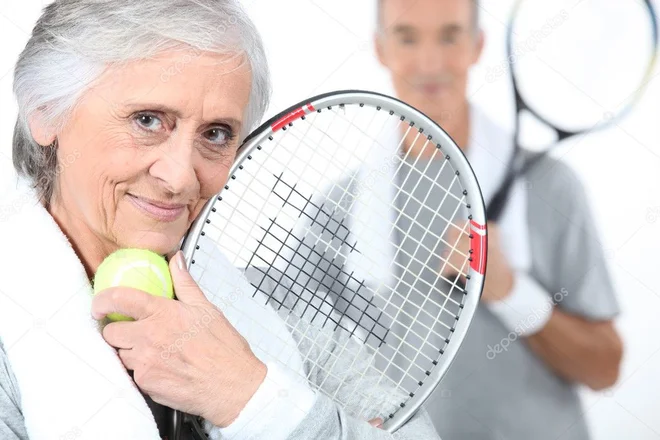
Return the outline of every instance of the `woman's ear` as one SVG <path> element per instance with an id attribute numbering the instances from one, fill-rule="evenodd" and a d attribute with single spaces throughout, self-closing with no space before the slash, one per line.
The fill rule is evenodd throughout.
<path id="1" fill-rule="evenodd" d="M 56 133 L 52 126 L 46 123 L 43 113 L 39 110 L 37 110 L 28 117 L 28 123 L 31 134 L 33 138 L 39 145 L 46 146 L 52 145 L 56 139 Z"/>

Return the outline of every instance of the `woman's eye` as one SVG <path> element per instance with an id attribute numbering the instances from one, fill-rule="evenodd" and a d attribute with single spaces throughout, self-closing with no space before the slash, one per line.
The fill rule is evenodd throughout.
<path id="1" fill-rule="evenodd" d="M 231 132 L 226 129 L 222 128 L 216 127 L 205 132 L 206 139 L 215 144 L 220 145 L 224 145 L 228 143 L 233 137 Z"/>
<path id="2" fill-rule="evenodd" d="M 140 114 L 136 117 L 136 121 L 144 128 L 152 131 L 156 131 L 162 128 L 162 122 L 157 116 L 150 114 Z"/>

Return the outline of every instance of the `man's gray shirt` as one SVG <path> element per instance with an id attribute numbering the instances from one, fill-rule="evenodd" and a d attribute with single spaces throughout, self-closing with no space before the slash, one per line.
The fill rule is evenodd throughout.
<path id="1" fill-rule="evenodd" d="M 525 340 L 512 333 L 484 306 L 480 306 L 458 356 L 439 388 L 426 406 L 441 436 L 446 439 L 467 438 L 478 440 L 584 440 L 590 437 L 576 385 L 559 377 L 530 349 Z M 620 312 L 585 190 L 574 172 L 564 163 L 548 158 L 527 173 L 528 210 L 527 214 L 532 254 L 531 276 L 552 296 L 560 310 L 592 320 L 610 320 Z"/>

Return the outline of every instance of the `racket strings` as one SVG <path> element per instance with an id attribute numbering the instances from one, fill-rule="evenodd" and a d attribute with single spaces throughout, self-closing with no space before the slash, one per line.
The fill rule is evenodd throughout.
<path id="1" fill-rule="evenodd" d="M 429 345 L 440 352 L 442 352 L 442 348 L 428 340 L 434 332 L 432 330 L 427 332 L 421 343 L 415 351 L 415 357 L 411 359 L 403 357 L 408 363 L 408 368 L 404 371 L 404 375 L 399 383 L 400 386 L 404 378 L 409 377 L 419 377 L 419 372 L 416 374 L 411 373 L 411 368 L 419 366 L 418 358 L 422 352 L 422 347 Z M 441 307 L 441 312 L 436 317 L 433 324 L 434 329 L 439 324 L 449 328 L 450 331 L 453 331 L 453 326 L 449 326 L 438 319 L 443 315 L 441 314 L 447 310 L 447 302 L 450 298 L 450 295 L 444 295 L 444 303 Z M 417 313 L 413 319 L 418 322 L 420 314 L 425 308 L 430 298 L 430 294 L 429 296 L 424 296 L 424 301 L 417 309 Z M 396 360 L 401 360 L 401 355 L 397 358 L 394 357 L 390 358 L 382 372 L 383 377 L 388 372 Z M 396 351 L 401 352 L 403 341 L 407 341 L 411 335 L 412 327 L 408 327 Z M 443 268 L 438 272 L 433 284 L 436 285 L 441 276 L 442 271 L 448 263 L 448 260 L 444 260 Z M 408 265 L 405 269 L 405 271 L 409 271 L 414 258 L 410 258 Z M 429 261 L 434 254 L 430 252 L 424 265 L 428 265 Z M 454 213 L 455 215 L 461 205 L 457 205 Z M 430 224 L 426 229 L 425 234 L 429 233 Z M 449 222 L 445 227 L 444 234 L 449 226 Z M 422 241 L 417 243 L 417 249 L 421 245 Z M 432 360 L 432 356 L 426 356 L 428 360 Z M 444 338 L 445 344 L 448 342 L 448 338 Z M 458 315 L 452 315 L 454 318 L 458 319 Z M 403 309 L 404 308 L 399 308 L 399 314 Z M 402 278 L 398 279 L 400 285 Z M 396 291 L 399 285 L 394 287 Z M 447 163 L 443 163 L 443 169 L 446 164 Z M 399 247 L 400 252 L 404 251 Z M 464 268 L 460 268 L 461 272 Z M 413 293 L 411 289 L 410 294 Z M 432 283 L 426 283 L 430 285 Z"/>
<path id="2" fill-rule="evenodd" d="M 369 305 L 373 305 L 366 297 L 359 295 L 359 288 L 356 292 L 347 287 L 347 283 L 342 284 L 342 291 L 339 296 L 342 296 L 343 290 L 348 288 L 354 296 L 360 296 L 360 299 L 364 301 L 369 301 Z M 288 246 L 290 250 L 293 250 L 295 254 L 300 254 L 300 246 L 303 245 L 303 241 L 299 240 L 298 244 L 298 248 L 294 250 L 292 247 Z M 326 288 L 326 291 L 334 290 L 333 287 L 326 284 L 324 284 L 322 280 L 315 280 Z M 329 230 L 327 226 L 328 222 L 333 218 L 330 216 L 325 216 L 327 220 L 325 224 L 321 224 L 324 230 Z M 308 252 L 313 252 L 317 253 L 317 256 L 322 256 L 314 248 L 310 248 Z M 330 230 L 332 234 L 336 238 L 340 234 L 336 234 L 335 230 Z M 335 266 L 339 271 L 343 272 L 343 267 Z M 343 225 L 337 224 L 337 230 L 340 227 L 344 227 Z M 287 247 L 286 240 L 284 240 L 281 242 Z M 286 198 L 280 195 L 280 197 L 284 200 L 288 199 L 288 195 Z M 322 212 L 321 208 L 316 210 L 318 215 L 318 213 Z M 348 244 L 349 247 L 353 248 L 355 244 Z M 368 316 L 373 320 L 378 319 L 372 316 Z M 346 242 L 341 238 L 342 244 L 346 244 Z M 327 261 L 331 265 L 335 263 L 332 261 Z M 319 221 L 315 218 L 313 218 L 314 223 Z M 434 287 L 430 284 L 428 284 L 429 289 Z M 292 187 L 288 187 L 293 191 L 296 189 Z M 309 254 L 307 253 L 303 256 L 307 258 Z M 362 312 L 363 314 L 367 311 L 363 308 Z M 296 268 L 303 271 L 304 273 L 304 269 Z M 373 328 L 370 331 L 371 334 L 373 332 Z M 312 274 L 307 273 L 308 277 Z M 357 282 L 356 278 L 352 280 Z M 295 283 L 297 280 L 291 280 Z M 254 254 L 258 256 L 258 252 Z M 393 318 L 396 320 L 396 317 L 390 317 Z M 351 278 L 352 274 L 348 276 Z M 337 280 L 334 278 L 333 282 Z M 302 286 L 306 288 L 308 286 Z M 350 299 L 348 303 L 351 303 Z M 347 327 L 342 327 L 345 329 Z M 313 269 L 317 269 L 317 267 Z"/>
<path id="3" fill-rule="evenodd" d="M 406 233 L 408 232 L 406 231 L 404 231 L 399 229 L 399 232 L 401 232 L 405 234 Z M 426 287 L 434 287 L 430 285 L 428 286 Z M 408 194 L 409 197 L 411 197 L 413 196 Z M 402 213 L 399 210 L 400 214 Z M 413 219 L 411 218 L 411 220 L 415 220 Z M 291 130 L 288 131 L 291 132 Z M 429 249 L 428 249 L 429 251 L 431 250 Z M 274 149 L 273 151 L 275 151 Z M 436 238 L 438 238 L 437 236 Z"/>
<path id="4" fill-rule="evenodd" d="M 457 319 L 462 302 L 451 295 L 440 292 L 443 298 L 442 303 L 436 302 L 433 295 L 425 295 L 424 303 L 416 304 L 409 297 L 417 288 L 405 280 L 402 276 L 398 278 L 396 287 L 404 287 L 408 294 L 403 296 L 394 288 L 391 296 L 379 307 L 374 301 L 379 288 L 386 287 L 382 284 L 374 288 L 366 288 L 354 275 L 337 262 L 337 258 L 326 258 L 315 249 L 322 240 L 322 234 L 318 234 L 313 245 L 304 244 L 304 238 L 297 238 L 293 227 L 299 222 L 301 217 L 306 216 L 308 221 L 321 223 L 322 231 L 329 232 L 333 240 L 339 240 L 339 246 L 333 246 L 331 242 L 324 242 L 327 251 L 334 252 L 336 257 L 341 257 L 341 247 L 353 250 L 358 243 L 347 241 L 350 237 L 349 228 L 340 222 L 330 225 L 339 208 L 329 209 L 322 205 L 315 205 L 312 197 L 304 194 L 315 194 L 324 189 L 320 183 L 331 168 L 339 169 L 340 175 L 363 161 L 364 156 L 349 155 L 343 159 L 325 153 L 324 148 L 318 148 L 318 143 L 310 142 L 311 133 L 317 131 L 322 133 L 321 138 L 335 145 L 344 145 L 350 135 L 348 130 L 344 131 L 343 135 L 339 140 L 329 136 L 326 132 L 335 132 L 332 128 L 337 119 L 344 119 L 338 112 L 334 112 L 327 130 L 321 130 L 316 122 L 307 117 L 307 124 L 295 124 L 287 129 L 286 133 L 278 139 L 276 143 L 268 147 L 269 152 L 261 155 L 262 159 L 257 159 L 256 154 L 252 164 L 257 164 L 255 169 L 248 164 L 240 171 L 246 175 L 244 180 L 251 183 L 243 187 L 235 181 L 230 181 L 229 190 L 223 200 L 219 211 L 205 229 L 210 237 L 216 236 L 219 243 L 230 243 L 240 248 L 233 254 L 239 266 L 259 268 L 261 262 L 267 267 L 277 267 L 285 269 L 278 272 L 262 271 L 264 279 L 268 278 L 278 286 L 285 287 L 290 284 L 296 285 L 303 292 L 309 293 L 310 282 L 318 284 L 325 292 L 325 296 L 315 296 L 321 302 L 306 301 L 300 295 L 295 302 L 305 301 L 303 316 L 311 309 L 313 313 L 310 322 L 315 322 L 319 316 L 324 320 L 321 326 L 331 322 L 336 328 L 341 328 L 354 337 L 356 330 L 341 325 L 346 315 L 346 311 L 337 319 L 332 317 L 333 300 L 329 296 L 330 291 L 340 286 L 340 293 L 349 293 L 351 303 L 356 299 L 368 306 L 358 311 L 373 326 L 366 328 L 369 332 L 366 343 L 360 346 L 360 351 L 364 350 L 368 352 L 370 348 L 378 348 L 387 334 L 390 351 L 398 355 L 398 361 L 404 360 L 408 364 L 407 369 L 393 362 L 393 356 L 384 354 L 378 350 L 373 351 L 369 357 L 372 361 L 386 364 L 386 368 L 379 370 L 380 376 L 377 383 L 394 383 L 400 388 L 410 392 L 415 389 L 409 383 L 418 386 L 425 377 L 427 370 L 418 367 L 415 363 L 422 363 L 419 358 L 424 357 L 423 363 L 430 365 L 437 357 L 437 351 L 443 347 L 433 346 L 434 353 L 422 350 L 420 346 L 413 345 L 408 340 L 412 335 L 422 341 L 422 345 L 427 345 L 432 335 L 446 343 L 454 326 L 438 320 L 443 311 L 449 313 L 453 319 Z M 406 192 L 403 187 L 392 180 L 391 184 L 395 185 L 397 196 L 405 198 L 406 202 L 403 210 L 395 206 L 397 220 L 406 219 L 411 222 L 407 230 L 401 228 L 396 221 L 392 222 L 390 233 L 397 232 L 405 235 L 409 233 L 413 226 L 425 227 L 424 238 L 428 235 L 450 247 L 455 252 L 462 252 L 452 243 L 448 243 L 442 238 L 450 226 L 458 228 L 465 234 L 465 226 L 451 221 L 457 218 L 460 207 L 465 206 L 465 198 L 457 196 L 450 190 L 436 183 L 434 179 L 425 175 L 426 169 L 421 173 L 413 167 L 417 164 L 417 160 L 407 171 L 406 180 L 414 171 L 420 174 L 417 185 L 424 179 L 429 179 L 434 190 L 442 190 L 443 196 L 442 205 L 449 197 L 457 201 L 456 208 L 449 218 L 445 218 L 439 212 L 435 213 L 447 223 L 443 231 L 439 236 L 430 230 L 430 225 L 422 225 L 416 217 L 427 202 L 428 196 L 420 200 L 415 197 L 414 191 Z M 292 253 L 305 259 L 311 253 L 315 253 L 318 261 L 314 269 L 320 269 L 320 263 L 326 264 L 326 272 L 330 268 L 343 277 L 344 281 L 333 280 L 336 285 L 329 285 L 322 279 L 314 278 L 314 271 L 309 271 L 304 267 L 298 267 L 292 264 L 293 259 L 282 261 L 282 255 Z M 393 264 L 405 273 L 415 276 L 410 267 L 415 262 L 426 266 L 432 257 L 442 257 L 420 241 L 412 254 L 399 246 L 396 254 L 405 256 L 408 263 L 404 266 L 394 260 Z M 424 313 L 432 319 L 429 325 L 420 324 L 421 331 L 410 326 L 403 337 L 387 331 L 386 327 L 377 325 L 383 316 L 393 324 L 405 318 L 416 322 Z M 316 176 L 313 184 L 306 186 L 286 183 L 282 170 L 293 169 L 297 164 L 300 169 L 302 162 L 302 169 Z M 340 388 L 347 385 L 344 381 L 349 375 L 345 374 L 343 379 L 330 371 L 318 387 L 323 388 L 329 379 L 335 381 L 336 391 L 329 396 L 335 399 Z M 256 218 L 268 218 L 268 223 L 258 225 L 245 217 L 249 214 L 239 215 L 238 205 L 242 208 L 247 206 Z M 318 335 L 314 341 L 302 334 L 301 341 L 306 341 L 321 350 L 327 350 L 331 341 L 318 341 Z M 406 205 L 412 200 L 420 205 L 415 215 L 411 216 L 405 212 Z M 426 287 L 439 292 L 436 285 L 441 273 L 440 268 L 434 284 L 422 279 L 416 280 Z M 401 305 L 397 305 L 392 302 L 398 295 L 403 304 L 410 303 L 416 310 L 413 315 Z M 396 368 L 403 376 L 399 381 L 393 382 L 387 371 Z M 428 255 L 425 261 L 416 260 L 415 252 L 423 247 Z M 238 230 L 242 233 L 234 236 L 222 226 L 230 223 L 234 225 L 233 232 Z M 426 308 L 427 303 L 439 307 L 440 313 L 430 313 Z M 347 338 L 344 344 L 337 349 L 342 352 L 350 350 L 349 342 L 352 338 Z M 367 135 L 363 129 L 357 131 L 367 137 L 364 142 L 376 142 L 375 137 Z M 307 149 L 313 151 L 305 160 L 299 155 Z M 454 269 L 464 273 L 468 255 L 464 253 L 465 261 L 462 267 Z M 291 267 L 298 272 L 295 278 L 286 274 Z M 456 306 L 458 312 L 452 313 L 448 311 L 448 304 Z M 407 157 L 403 157 L 396 171 L 400 172 Z M 379 308 L 380 316 L 373 316 L 371 308 Z M 387 310 L 387 306 L 393 306 L 397 311 L 393 315 Z M 278 301 L 269 296 L 269 300 L 273 300 L 278 302 L 278 308 L 282 307 L 286 301 Z M 320 215 L 328 219 L 325 225 L 318 221 Z M 361 221 L 350 217 L 350 213 L 340 212 L 353 221 Z M 348 120 L 349 125 L 355 125 L 355 113 L 352 119 Z M 449 262 L 441 258 L 443 270 Z M 459 182 L 455 176 L 451 183 L 452 187 Z M 253 240 L 241 240 L 237 237 L 253 237 Z M 448 331 L 440 333 L 436 327 L 443 327 Z M 311 206 L 312 213 L 316 209 L 315 217 L 308 215 Z M 369 126 L 377 119 L 375 111 Z M 263 286 L 259 285 L 254 287 L 265 293 Z M 298 278 L 302 275 L 306 280 L 304 284 Z M 401 352 L 406 348 L 414 355 Z M 367 342 L 378 341 L 375 347 Z M 358 372 L 364 377 L 369 371 Z M 275 215 L 263 216 L 266 211 Z M 332 184 L 336 185 L 337 179 L 332 179 Z M 447 164 L 446 160 L 439 174 Z M 348 188 L 343 188 L 345 196 Z M 221 217 L 221 221 L 217 221 L 215 217 Z M 418 132 L 415 142 L 420 138 Z M 255 240 L 257 249 L 253 250 Z M 317 295 L 318 288 L 312 294 Z M 339 355 L 333 359 L 337 362 Z M 352 385 L 357 389 L 359 384 Z M 336 356 L 332 352 L 327 355 Z M 357 284 L 358 288 L 350 287 Z M 364 294 L 361 289 L 367 289 Z M 381 127 L 385 127 L 387 120 Z M 350 150 L 347 146 L 343 150 Z M 322 368 L 329 368 L 327 364 Z M 227 204 L 234 209 L 228 208 Z M 333 362 L 331 369 L 335 366 Z M 432 148 L 437 149 L 433 144 Z"/>
<path id="5" fill-rule="evenodd" d="M 412 346 L 413 345 L 408 344 L 409 348 L 414 348 L 412 349 L 416 348 Z M 417 335 L 421 338 L 424 337 L 421 335 Z M 431 357 L 430 359 L 429 357 L 429 361 L 432 361 Z M 280 282 L 280 280 L 276 280 L 278 281 L 279 284 Z M 412 359 L 409 359 L 409 361 L 412 361 Z M 318 308 L 317 311 L 320 311 Z M 330 316 L 329 314 L 326 316 Z M 343 328 L 347 330 L 345 327 Z M 307 303 L 310 304 L 312 303 Z M 312 320 L 313 322 L 313 317 Z M 337 322 L 336 320 L 335 322 Z M 377 322 L 376 320 L 375 322 Z M 304 314 L 303 315 L 304 317 Z"/>
<path id="6" fill-rule="evenodd" d="M 323 232 L 330 232 L 334 239 L 342 235 L 346 237 L 348 233 L 348 229 L 346 226 L 335 221 L 337 227 L 332 229 L 328 227 L 328 222 L 333 221 L 333 217 L 329 214 L 323 212 L 322 207 L 314 205 L 311 201 L 309 204 L 314 206 L 317 215 L 313 217 L 307 213 L 301 210 L 301 214 L 307 216 L 313 226 L 316 225 L 321 226 Z M 427 265 L 428 261 L 415 260 L 412 254 L 407 253 L 404 249 L 399 248 L 399 252 L 411 258 L 411 261 L 415 261 Z M 343 245 L 349 248 L 352 252 L 355 247 L 355 243 L 351 244 L 346 242 L 343 238 L 339 240 L 341 241 L 339 248 Z M 327 220 L 324 224 L 318 220 L 318 214 L 324 213 L 324 216 Z M 322 256 L 319 252 L 315 250 L 315 247 L 309 246 L 309 251 L 317 254 L 317 256 Z M 291 246 L 287 246 L 284 241 L 284 246 L 286 246 L 292 251 L 297 254 L 299 253 L 299 249 L 294 250 Z M 321 234 L 315 234 L 317 241 L 313 244 L 317 245 L 320 240 Z M 424 280 L 420 280 L 425 283 L 426 283 L 426 287 L 433 288 L 434 286 Z M 346 232 L 341 235 L 335 231 L 342 229 Z M 464 253 L 457 250 L 458 254 L 459 253 L 467 258 L 467 254 Z M 279 198 L 286 202 L 287 198 L 285 198 L 278 194 Z M 405 231 L 401 229 L 398 230 L 404 234 L 406 234 L 410 231 Z M 289 186 L 292 192 L 296 191 L 294 186 Z M 430 252 L 433 250 L 425 246 L 426 250 Z M 399 282 L 404 283 L 406 282 L 402 279 L 400 279 Z M 337 269 L 342 270 L 339 266 L 335 266 Z M 300 244 L 302 244 L 304 240 L 299 240 Z M 331 264 L 335 264 L 332 261 L 327 261 Z M 456 268 L 457 271 L 459 271 L 463 268 Z M 436 255 L 438 254 L 430 254 L 430 256 Z M 331 287 L 326 285 L 326 289 Z M 396 265 L 396 262 L 392 263 Z M 294 239 L 296 237 L 291 237 Z M 280 228 L 282 227 L 278 225 Z M 428 227 L 426 230 L 428 231 Z"/>
<path id="7" fill-rule="evenodd" d="M 335 325 L 335 329 L 339 327 L 353 335 L 355 330 L 342 325 L 342 318 L 346 316 L 344 312 L 337 320 L 327 311 L 323 311 L 319 306 L 310 301 L 305 301 L 305 308 L 302 313 L 303 316 L 307 315 L 308 308 L 313 308 L 316 312 L 314 316 L 310 318 L 310 322 L 315 322 L 318 314 L 320 313 L 327 318 L 321 325 L 326 325 L 328 320 L 332 321 Z M 297 286 L 306 291 L 310 291 L 308 284 L 301 284 L 297 278 L 292 278 L 284 272 L 281 273 L 279 278 L 275 278 L 274 274 L 261 270 L 264 275 L 279 285 L 286 285 L 281 278 L 287 277 L 290 283 Z M 322 298 L 322 305 L 333 306 L 332 301 L 328 299 L 328 293 L 332 291 L 334 286 L 325 284 L 323 280 L 314 278 L 312 272 L 306 272 L 304 268 L 296 268 L 300 269 L 299 274 L 302 273 L 308 277 L 308 281 L 315 281 L 325 288 L 326 296 Z M 366 308 L 360 311 L 376 324 L 369 330 L 371 336 L 375 336 L 382 343 L 384 338 L 374 332 L 375 326 L 378 325 L 383 331 L 387 331 L 383 326 L 378 324 L 379 317 L 375 317 L 369 314 Z M 341 286 L 348 290 L 354 295 L 365 301 L 371 301 L 357 291 L 352 290 L 345 281 Z M 271 297 L 270 299 L 277 303 L 278 308 L 284 307 L 286 298 L 282 301 L 276 299 Z M 266 259 L 258 253 L 254 254 L 266 264 L 272 263 L 271 259 Z M 315 253 L 319 258 L 319 262 L 322 262 L 323 255 L 309 247 L 309 251 Z M 385 312 L 381 311 L 380 313 L 385 315 L 392 320 L 395 320 L 395 316 L 389 315 Z M 410 331 L 415 335 L 423 339 L 423 335 L 417 333 L 413 330 Z M 413 319 L 416 317 L 407 314 L 403 309 L 401 313 L 406 314 L 408 318 Z M 298 301 L 302 300 L 302 296 L 298 296 L 293 306 L 295 307 Z M 253 263 L 256 270 L 260 270 L 260 265 Z M 256 288 L 261 291 L 265 291 L 260 284 Z M 291 250 L 300 255 L 299 248 Z M 445 326 L 449 330 L 452 328 L 441 322 L 440 325 Z M 430 313 L 422 309 L 421 311 L 432 317 Z M 440 337 L 441 335 L 434 330 L 429 328 L 428 330 L 437 333 Z M 446 305 L 435 304 L 445 309 Z M 342 270 L 342 268 L 335 265 L 336 270 Z M 333 264 L 335 263 L 325 259 L 327 263 Z M 300 245 L 304 245 L 303 241 L 299 240 Z M 354 277 L 352 281 L 359 282 Z M 451 300 L 447 295 L 446 300 Z M 368 337 L 366 341 L 372 341 Z M 288 291 L 287 295 L 293 293 Z M 408 344 L 411 349 L 413 345 Z"/>
<path id="8" fill-rule="evenodd" d="M 434 238 L 439 240 L 445 244 L 452 247 L 452 253 L 457 253 L 462 256 L 467 260 L 470 256 L 465 253 L 451 244 L 443 240 L 441 236 L 445 234 L 447 229 L 444 230 L 440 237 L 427 230 L 427 232 Z M 406 196 L 406 204 L 413 200 L 419 203 L 420 201 L 416 199 L 413 194 L 404 192 L 402 185 L 397 185 L 393 180 L 387 183 L 397 186 L 398 191 L 395 195 L 396 198 L 402 195 L 402 194 Z M 435 185 L 434 189 L 440 190 L 444 192 L 445 196 L 449 196 L 455 199 L 465 205 L 465 198 L 459 198 L 446 188 L 439 185 Z M 404 162 L 412 150 L 413 152 L 416 143 L 420 136 L 420 133 L 418 132 L 410 148 L 406 150 L 404 157 L 396 172 L 399 172 Z M 415 169 L 414 167 L 419 160 L 420 154 L 415 159 L 415 163 L 409 167 L 408 176 L 403 180 L 406 180 Z M 402 209 L 395 208 L 400 216 L 405 216 L 414 221 L 416 220 L 405 214 L 405 205 Z M 398 145 L 399 149 L 408 135 L 411 129 L 410 125 Z M 401 233 L 406 234 L 410 231 L 404 231 L 397 227 L 398 217 L 397 220 L 392 223 L 392 229 L 397 229 Z M 467 275 L 463 268 L 454 267 L 454 270 L 463 275 Z M 437 214 L 440 218 L 446 221 L 449 226 L 453 223 L 439 213 Z M 436 154 L 438 153 L 438 149 L 433 146 L 432 159 L 436 159 Z M 421 174 L 422 178 L 427 178 L 433 183 L 433 179 L 429 178 L 425 175 L 426 169 Z M 437 174 L 441 174 L 448 161 L 443 161 L 443 168 Z M 425 144 L 422 148 L 422 151 L 427 148 L 429 142 L 427 139 Z M 461 233 L 465 233 L 465 227 L 460 228 Z M 348 187 L 344 189 L 344 193 L 347 194 L 349 188 Z M 424 205 L 425 201 L 420 203 L 420 210 Z M 309 126 L 314 126 L 313 122 L 309 122 Z M 370 138 L 372 141 L 377 143 L 378 141 Z M 452 281 L 445 278 L 445 281 L 450 282 Z M 357 219 L 357 222 L 364 221 L 360 219 Z M 391 229 L 389 236 L 393 233 Z M 457 178 L 452 183 L 457 182 Z M 430 193 L 426 193 L 428 198 Z M 444 198 L 441 205 L 445 202 Z M 457 290 L 460 287 L 456 286 Z M 427 167 L 430 165 L 430 161 Z"/>

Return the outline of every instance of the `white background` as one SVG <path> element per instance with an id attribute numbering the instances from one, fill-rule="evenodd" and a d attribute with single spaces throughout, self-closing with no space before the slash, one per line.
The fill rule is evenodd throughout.
<path id="1" fill-rule="evenodd" d="M 591 207 L 596 214 L 602 239 L 624 312 L 617 324 L 625 339 L 626 352 L 621 379 L 613 389 L 603 393 L 584 392 L 586 413 L 596 440 L 627 438 L 643 440 L 660 440 L 660 280 L 657 276 L 660 260 L 656 254 L 660 243 L 660 81 L 656 71 L 646 96 L 630 116 L 616 126 L 557 152 L 581 174 L 591 198 Z M 273 103 L 269 115 L 314 94 L 337 89 L 368 89 L 392 94 L 387 73 L 380 68 L 373 56 L 371 34 L 374 22 L 373 0 L 249 0 L 244 3 L 261 31 L 267 47 L 274 85 Z M 10 174 L 10 145 L 15 116 L 15 104 L 11 91 L 13 66 L 46 0 L 0 0 L 0 175 L 4 183 Z M 482 5 L 482 25 L 487 33 L 487 45 L 480 64 L 472 71 L 470 97 L 504 127 L 513 127 L 513 108 L 510 86 L 506 74 L 493 82 L 486 81 L 486 72 L 504 60 L 504 26 L 512 0 L 483 0 Z"/>

